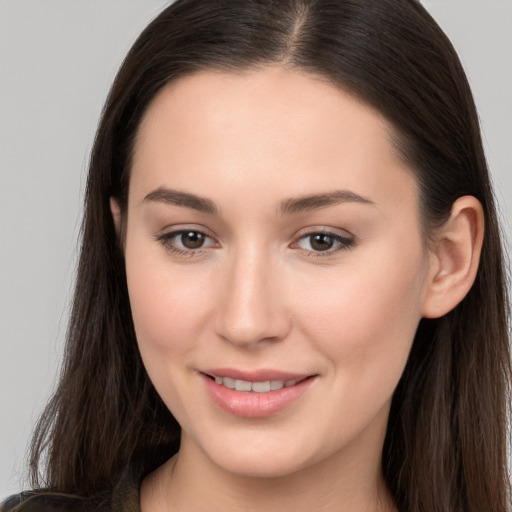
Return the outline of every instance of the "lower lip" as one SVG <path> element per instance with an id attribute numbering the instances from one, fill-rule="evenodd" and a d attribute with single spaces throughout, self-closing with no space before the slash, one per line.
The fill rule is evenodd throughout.
<path id="1" fill-rule="evenodd" d="M 248 418 L 261 418 L 270 416 L 279 412 L 286 408 L 301 397 L 309 388 L 315 379 L 314 377 L 310 377 L 292 386 L 264 393 L 250 392 L 243 392 L 228 388 L 207 376 L 202 374 L 203 379 L 210 395 L 218 406 L 225 411 L 236 416 Z"/>

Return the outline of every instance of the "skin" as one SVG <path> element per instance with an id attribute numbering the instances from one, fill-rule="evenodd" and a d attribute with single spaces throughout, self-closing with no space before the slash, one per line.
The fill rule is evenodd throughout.
<path id="1" fill-rule="evenodd" d="M 422 237 L 417 181 L 390 144 L 391 129 L 387 122 L 374 110 L 333 85 L 299 73 L 272 67 L 239 75 L 203 71 L 170 84 L 152 102 L 139 129 L 135 146 L 124 241 L 128 285 L 136 334 L 144 363 L 157 391 L 183 428 L 181 451 L 142 483 L 141 504 L 143 512 L 168 510 L 335 511 L 395 510 L 381 475 L 381 455 L 391 398 L 405 365 L 418 323 L 423 316 L 436 317 L 450 310 L 467 293 L 476 271 L 483 232 L 482 212 L 475 198 L 460 198 L 438 241 L 427 247 Z M 242 418 L 220 409 L 205 390 L 203 371 L 228 367 L 246 370 L 271 369 L 315 376 L 304 394 L 284 409 L 266 418 Z M 283 212 L 281 207 L 292 198 L 336 192 L 349 191 L 366 201 L 345 200 L 301 211 Z M 215 214 L 164 200 L 155 191 L 165 188 L 205 198 L 216 208 Z M 203 246 L 191 250 L 189 239 L 174 234 L 181 229 L 205 233 Z M 328 251 L 316 250 L 312 233 L 325 233 Z M 112 210 L 119 232 L 122 220 L 117 202 L 112 198 Z"/>

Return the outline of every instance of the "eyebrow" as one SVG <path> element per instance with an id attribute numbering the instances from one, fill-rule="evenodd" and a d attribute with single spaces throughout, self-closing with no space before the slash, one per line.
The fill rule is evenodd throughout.
<path id="1" fill-rule="evenodd" d="M 143 202 L 158 202 L 176 206 L 180 206 L 190 208 L 200 212 L 214 215 L 218 213 L 218 210 L 213 201 L 193 194 L 187 193 L 161 187 L 146 195 L 144 198 Z"/>
<path id="2" fill-rule="evenodd" d="M 332 191 L 334 192 L 311 195 L 307 195 L 288 199 L 281 202 L 280 207 L 281 214 L 286 215 L 291 215 L 310 211 L 338 204 L 347 203 L 357 203 L 367 205 L 376 205 L 371 200 L 351 191 L 345 190 Z M 158 202 L 176 206 L 180 206 L 193 209 L 203 213 L 217 215 L 219 211 L 214 202 L 209 199 L 192 194 L 171 189 L 160 187 L 145 196 L 143 202 Z"/>
<path id="3" fill-rule="evenodd" d="M 365 205 L 375 205 L 375 203 L 369 199 L 351 191 L 345 190 L 340 190 L 321 194 L 303 196 L 286 200 L 281 203 L 281 210 L 282 214 L 288 215 L 306 212 L 338 204 L 347 203 L 357 203 Z"/>

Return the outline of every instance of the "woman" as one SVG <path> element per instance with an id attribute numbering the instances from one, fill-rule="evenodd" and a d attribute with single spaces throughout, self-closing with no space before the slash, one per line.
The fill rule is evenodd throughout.
<path id="1" fill-rule="evenodd" d="M 31 462 L 36 492 L 9 499 L 4 510 L 295 510 L 509 511 L 506 457 L 507 392 L 510 379 L 506 297 L 499 230 L 472 97 L 458 59 L 444 34 L 421 6 L 412 0 L 251 0 L 246 2 L 177 0 L 149 25 L 130 51 L 114 83 L 100 123 L 90 165 L 79 270 L 62 379 L 35 432 Z M 46 460 L 46 480 L 37 480 L 42 461 Z"/>

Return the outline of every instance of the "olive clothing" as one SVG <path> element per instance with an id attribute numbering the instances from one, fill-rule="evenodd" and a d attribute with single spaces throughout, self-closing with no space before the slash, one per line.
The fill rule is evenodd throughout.
<path id="1" fill-rule="evenodd" d="M 85 498 L 77 496 L 41 491 L 27 491 L 10 497 L 0 504 L 0 512 L 140 512 L 140 502 L 139 497 L 140 479 L 134 476 L 130 471 L 126 470 L 112 491 L 100 493 L 90 498 Z"/>

